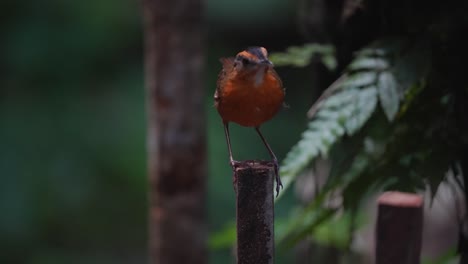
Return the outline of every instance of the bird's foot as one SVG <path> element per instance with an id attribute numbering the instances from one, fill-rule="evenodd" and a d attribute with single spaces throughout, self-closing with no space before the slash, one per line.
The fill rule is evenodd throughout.
<path id="1" fill-rule="evenodd" d="M 236 169 L 240 166 L 241 162 L 233 160 L 230 160 L 230 165 L 232 169 L 233 173 L 233 184 L 235 190 L 236 188 L 237 182 Z"/>
<path id="2" fill-rule="evenodd" d="M 280 189 L 284 188 L 280 178 L 279 171 L 279 165 L 277 159 L 275 159 L 277 158 L 273 159 L 275 175 L 276 185 L 276 197 L 278 197 Z"/>
<path id="3" fill-rule="evenodd" d="M 235 173 L 235 171 L 239 166 L 240 166 L 241 162 L 234 160 L 230 160 L 230 165 L 232 168 Z"/>

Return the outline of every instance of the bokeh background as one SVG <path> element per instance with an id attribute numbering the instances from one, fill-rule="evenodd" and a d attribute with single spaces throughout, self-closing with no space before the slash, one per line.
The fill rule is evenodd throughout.
<path id="1" fill-rule="evenodd" d="M 145 139 L 146 132 L 143 67 L 143 45 L 141 3 L 135 0 L 102 0 L 88 1 L 30 0 L 18 1 L 9 0 L 0 2 L 0 236 L 0 263 L 50 264 L 57 263 L 145 263 L 147 258 L 147 191 Z M 283 51 L 287 46 L 303 43 L 304 39 L 298 26 L 298 2 L 282 0 L 237 1 L 219 0 L 207 0 L 205 12 L 206 30 L 206 104 L 209 171 L 207 201 L 207 212 L 210 233 L 214 234 L 232 224 L 235 213 L 234 193 L 221 121 L 212 105 L 212 97 L 220 65 L 217 58 L 233 55 L 247 46 L 257 45 L 266 47 L 271 51 Z M 317 93 L 312 85 L 313 77 L 307 69 L 278 68 L 287 90 L 286 102 L 290 106 L 262 128 L 280 160 L 299 138 L 306 122 L 305 114 Z M 233 147 L 236 159 L 269 158 L 254 130 L 232 126 Z M 209 253 L 210 263 L 229 263 L 232 253 L 230 247 L 212 246 Z M 285 217 L 289 207 L 294 201 L 293 195 L 289 192 L 276 206 L 277 220 Z M 279 251 L 279 264 L 287 261 L 289 256 Z"/>

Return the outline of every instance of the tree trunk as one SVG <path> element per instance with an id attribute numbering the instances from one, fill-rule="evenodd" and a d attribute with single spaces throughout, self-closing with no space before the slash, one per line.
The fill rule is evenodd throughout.
<path id="1" fill-rule="evenodd" d="M 202 67 L 203 62 L 202 41 L 202 3 L 198 0 L 144 0 L 146 83 L 148 130 L 147 138 L 149 177 L 150 188 L 149 193 L 149 235 L 150 263 L 206 263 L 206 250 L 205 246 L 206 230 L 204 215 L 204 198 L 206 169 L 205 124 L 203 98 Z"/>

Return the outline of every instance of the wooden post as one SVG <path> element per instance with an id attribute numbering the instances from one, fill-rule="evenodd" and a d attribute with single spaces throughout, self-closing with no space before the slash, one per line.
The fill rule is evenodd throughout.
<path id="1" fill-rule="evenodd" d="M 421 247 L 423 218 L 423 199 L 420 195 L 408 193 L 396 192 L 386 192 L 378 198 L 378 214 L 376 230 L 376 264 L 419 264 Z"/>
<path id="2" fill-rule="evenodd" d="M 274 180 L 274 166 L 272 162 L 256 161 L 244 161 L 236 168 L 235 175 L 235 182 L 237 211 L 237 264 L 270 264 L 274 263 L 274 190 L 273 186 Z"/>
<path id="3" fill-rule="evenodd" d="M 144 0 L 143 5 L 145 32 L 145 64 L 148 128 L 147 141 L 149 176 L 149 264 L 164 264 L 181 263 L 202 264 L 207 262 L 205 210 L 204 196 L 205 192 L 206 158 L 203 68 L 203 37 L 202 0 Z"/>

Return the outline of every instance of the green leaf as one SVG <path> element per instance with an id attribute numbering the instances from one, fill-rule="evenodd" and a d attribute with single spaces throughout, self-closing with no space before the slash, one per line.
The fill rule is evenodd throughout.
<path id="1" fill-rule="evenodd" d="M 349 113 L 346 119 L 345 127 L 348 135 L 352 135 L 358 131 L 365 123 L 370 117 L 374 111 L 376 107 L 377 103 L 377 91 L 375 86 L 370 86 L 370 87 L 362 89 L 360 91 L 354 102 L 349 105 L 345 110 Z"/>
<path id="2" fill-rule="evenodd" d="M 280 174 L 282 178 L 284 189 L 288 188 L 300 172 L 308 166 L 312 160 L 320 155 L 326 156 L 332 146 L 346 133 L 351 135 L 358 131 L 370 117 L 376 108 L 377 100 L 377 93 L 375 85 L 362 89 L 354 88 L 342 91 L 332 96 L 324 102 L 316 116 L 309 124 L 308 129 L 302 134 L 302 138 L 292 149 L 286 156 L 280 169 Z M 279 198 L 285 192 L 280 192 Z"/>
<path id="3" fill-rule="evenodd" d="M 348 69 L 352 71 L 365 70 L 379 70 L 381 71 L 386 70 L 389 68 L 389 64 L 387 60 L 383 58 L 362 56 L 363 57 L 359 57 L 352 62 L 348 67 Z"/>
<path id="4" fill-rule="evenodd" d="M 331 54 L 326 54 L 321 57 L 321 59 L 322 63 L 326 66 L 329 71 L 332 71 L 336 69 L 337 65 L 337 61 L 333 53 L 329 53 Z"/>
<path id="5" fill-rule="evenodd" d="M 393 121 L 399 109 L 400 97 L 398 94 L 398 85 L 392 73 L 390 72 L 383 72 L 379 75 L 378 82 L 378 87 L 379 97 L 380 103 L 388 120 Z"/>
<path id="6" fill-rule="evenodd" d="M 328 107 L 329 108 L 340 108 L 355 101 L 358 96 L 359 92 L 359 89 L 355 87 L 344 90 L 342 90 L 339 94 L 339 96 L 332 96 L 328 98 L 324 101 L 322 106 L 321 107 L 322 111 L 317 114 L 317 116 L 321 114 L 321 112 L 326 111 Z"/>
<path id="7" fill-rule="evenodd" d="M 336 61 L 334 47 L 330 45 L 312 44 L 307 44 L 301 47 L 295 46 L 289 47 L 286 52 L 277 52 L 270 54 L 269 58 L 277 67 L 284 66 L 304 67 L 310 64 L 315 57 L 320 57 L 322 62 L 330 70 L 335 70 L 337 63 Z"/>
<path id="8" fill-rule="evenodd" d="M 368 71 L 364 72 L 359 72 L 355 74 L 351 75 L 341 83 L 341 86 L 346 87 L 354 88 L 358 87 L 362 87 L 376 84 L 377 80 L 377 73 L 372 71 Z"/>

